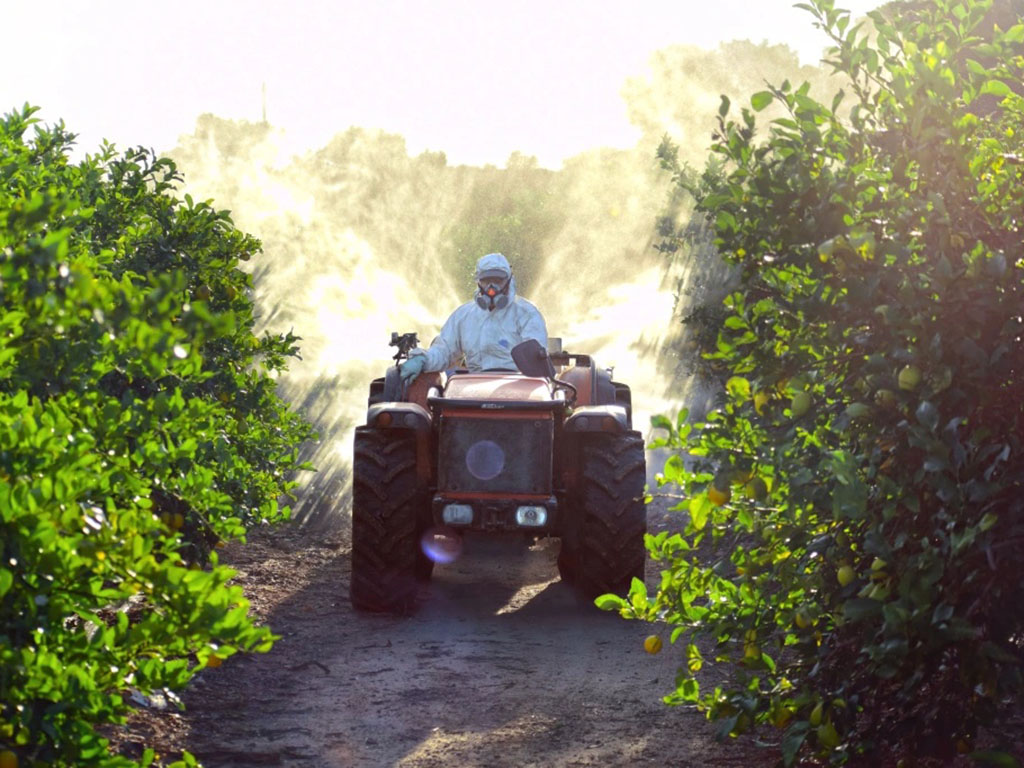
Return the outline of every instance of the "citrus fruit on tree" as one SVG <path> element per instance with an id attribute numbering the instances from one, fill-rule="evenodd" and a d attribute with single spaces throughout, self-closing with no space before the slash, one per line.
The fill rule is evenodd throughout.
<path id="1" fill-rule="evenodd" d="M 820 725 L 816 730 L 816 734 L 821 745 L 828 749 L 834 749 L 839 745 L 840 741 L 839 735 L 831 721 L 830 719 Z"/>
<path id="2" fill-rule="evenodd" d="M 881 406 L 887 408 L 891 408 L 898 404 L 898 399 L 896 393 L 889 389 L 881 389 L 876 392 L 875 397 L 876 402 Z"/>
<path id="3" fill-rule="evenodd" d="M 770 398 L 769 394 L 763 390 L 754 395 L 753 399 L 755 410 L 758 414 L 762 414 L 764 407 L 768 402 Z"/>
<path id="4" fill-rule="evenodd" d="M 811 397 L 809 393 L 805 391 L 798 391 L 792 396 L 790 408 L 793 417 L 797 418 L 803 415 L 809 410 L 811 403 Z"/>
<path id="5" fill-rule="evenodd" d="M 644 648 L 646 652 L 653 655 L 658 653 L 662 648 L 663 644 L 659 635 L 649 635 L 644 641 Z"/>
<path id="6" fill-rule="evenodd" d="M 744 638 L 744 658 L 749 660 L 760 659 L 761 655 L 761 650 L 758 641 L 758 636 L 756 630 L 751 629 L 746 631 Z"/>
<path id="7" fill-rule="evenodd" d="M 778 728 L 783 728 L 788 724 L 792 717 L 792 710 L 787 707 L 781 706 L 777 706 L 771 712 L 771 721 L 774 726 Z"/>
<path id="8" fill-rule="evenodd" d="M 19 761 L 17 756 L 12 750 L 3 750 L 0 754 L 0 768 L 18 768 Z"/>
<path id="9" fill-rule="evenodd" d="M 823 715 L 823 702 L 818 702 L 809 715 L 809 721 L 812 726 L 816 726 L 821 723 Z"/>
<path id="10" fill-rule="evenodd" d="M 767 497 L 768 491 L 767 485 L 764 479 L 759 477 L 754 477 L 745 485 L 745 492 L 748 497 L 758 501 L 762 501 Z"/>
<path id="11" fill-rule="evenodd" d="M 712 484 L 707 490 L 708 498 L 714 506 L 721 506 L 729 501 L 731 497 L 731 490 L 727 487 L 723 489 Z"/>
<path id="12" fill-rule="evenodd" d="M 845 587 L 846 586 L 853 581 L 856 575 L 854 569 L 848 565 L 844 565 L 838 569 L 837 578 L 841 586 Z"/>
<path id="13" fill-rule="evenodd" d="M 907 365 L 898 373 L 898 384 L 901 389 L 909 391 L 915 389 L 921 381 L 921 372 L 915 365 Z"/>
<path id="14" fill-rule="evenodd" d="M 845 410 L 846 414 L 851 420 L 855 420 L 863 418 L 869 415 L 871 409 L 866 403 L 855 402 L 848 405 Z"/>

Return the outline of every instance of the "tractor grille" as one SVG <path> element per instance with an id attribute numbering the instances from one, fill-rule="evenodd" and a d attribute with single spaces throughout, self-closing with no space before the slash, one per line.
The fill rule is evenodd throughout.
<path id="1" fill-rule="evenodd" d="M 495 417 L 483 418 L 442 416 L 439 441 L 438 491 L 452 493 L 551 494 L 553 422 L 548 413 L 521 418 Z"/>

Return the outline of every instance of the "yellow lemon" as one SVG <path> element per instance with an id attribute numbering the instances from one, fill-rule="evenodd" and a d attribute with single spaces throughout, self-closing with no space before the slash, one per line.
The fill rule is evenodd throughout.
<path id="1" fill-rule="evenodd" d="M 770 398 L 768 392 L 760 391 L 755 394 L 753 399 L 755 410 L 758 414 L 762 414 L 764 406 L 767 404 Z"/>
<path id="2" fill-rule="evenodd" d="M 789 722 L 792 716 L 792 711 L 785 707 L 779 707 L 771 712 L 771 719 L 774 726 L 781 729 L 785 727 Z"/>
<path id="3" fill-rule="evenodd" d="M 663 643 L 659 635 L 649 635 L 644 641 L 644 650 L 650 654 L 657 654 L 662 649 Z"/>
<path id="4" fill-rule="evenodd" d="M 897 405 L 898 401 L 896 394 L 892 390 L 886 389 L 879 389 L 875 396 L 876 402 L 884 408 L 891 408 Z"/>
<path id="5" fill-rule="evenodd" d="M 909 391 L 915 389 L 921 381 L 921 372 L 915 365 L 907 365 L 898 373 L 898 384 L 901 389 Z"/>
<path id="6" fill-rule="evenodd" d="M 839 735 L 831 721 L 827 721 L 819 726 L 816 731 L 819 742 L 827 749 L 834 749 L 839 745 L 840 741 Z"/>
<path id="7" fill-rule="evenodd" d="M 761 477 L 754 477 L 745 485 L 745 492 L 748 497 L 758 501 L 762 501 L 767 497 L 768 491 L 766 482 Z"/>
<path id="8" fill-rule="evenodd" d="M 823 702 L 819 702 L 813 709 L 809 717 L 809 721 L 812 726 L 816 726 L 821 723 L 823 715 Z"/>
<path id="9" fill-rule="evenodd" d="M 711 485 L 707 492 L 709 501 L 716 506 L 722 506 L 730 500 L 731 496 L 731 490 L 728 488 L 720 489 L 713 485 Z"/>
<path id="10" fill-rule="evenodd" d="M 803 415 L 809 410 L 812 400 L 810 394 L 805 391 L 798 391 L 792 396 L 790 408 L 793 417 L 797 418 Z"/>
<path id="11" fill-rule="evenodd" d="M 846 586 L 853 581 L 856 575 L 854 569 L 848 565 L 844 565 L 837 571 L 837 578 L 841 586 L 845 587 Z"/>
<path id="12" fill-rule="evenodd" d="M 855 402 L 848 405 L 845 410 L 847 416 L 852 420 L 861 419 L 869 415 L 871 410 L 867 404 L 858 402 Z"/>

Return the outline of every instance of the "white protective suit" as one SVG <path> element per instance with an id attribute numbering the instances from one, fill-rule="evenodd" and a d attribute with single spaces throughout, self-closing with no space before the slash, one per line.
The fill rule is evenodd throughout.
<path id="1" fill-rule="evenodd" d="M 525 340 L 535 339 L 546 349 L 548 340 L 545 322 L 540 312 L 534 304 L 516 295 L 514 277 L 510 280 L 507 306 L 491 310 L 481 307 L 475 299 L 460 306 L 450 316 L 428 349 L 412 349 L 409 356 L 426 355 L 425 372 L 440 371 L 460 366 L 462 360 L 470 371 L 493 369 L 518 370 L 511 356 L 511 349 Z M 478 277 L 485 272 L 500 270 L 511 277 L 511 267 L 503 254 L 488 254 L 478 261 L 476 271 Z"/>

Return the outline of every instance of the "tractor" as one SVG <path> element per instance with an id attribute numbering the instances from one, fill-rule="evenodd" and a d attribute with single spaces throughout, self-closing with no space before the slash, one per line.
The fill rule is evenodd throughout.
<path id="1" fill-rule="evenodd" d="M 642 435 L 633 429 L 630 387 L 612 380 L 611 371 L 599 367 L 589 355 L 563 352 L 555 338 L 550 351 L 532 339 L 511 350 L 518 370 L 454 371 L 422 374 L 404 387 L 398 366 L 418 342 L 415 334 L 395 334 L 390 345 L 399 347 L 392 366 L 370 385 L 366 423 L 355 430 L 353 459 L 351 603 L 359 610 L 405 614 L 413 610 L 418 584 L 430 580 L 436 560 L 429 545 L 438 532 L 459 538 L 466 530 L 534 538 L 560 537 L 559 575 L 589 601 L 603 593 L 627 594 L 634 578 L 643 579 L 645 562 L 645 453 Z"/>

